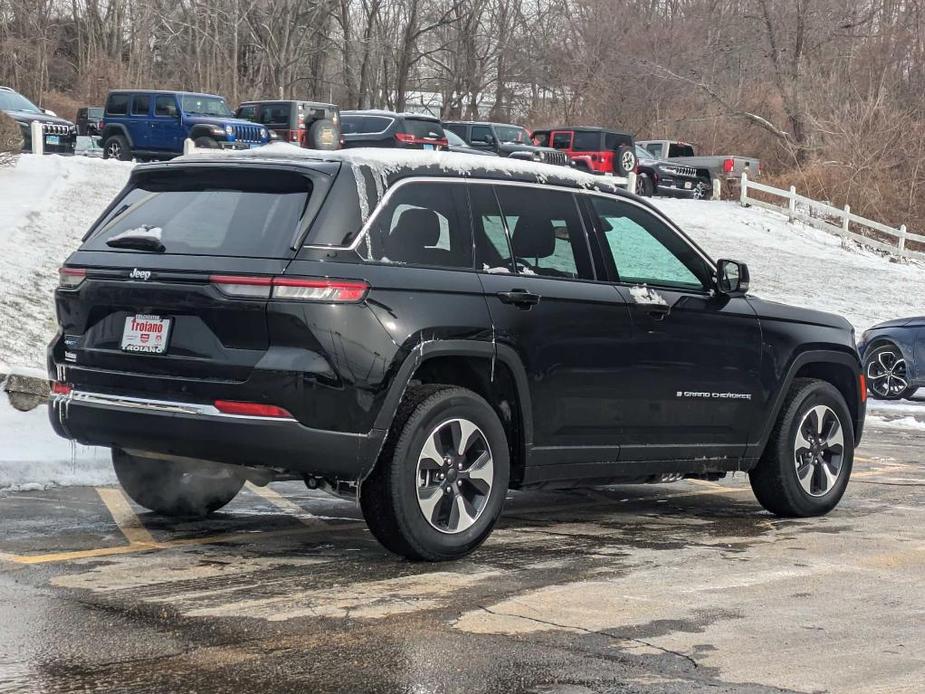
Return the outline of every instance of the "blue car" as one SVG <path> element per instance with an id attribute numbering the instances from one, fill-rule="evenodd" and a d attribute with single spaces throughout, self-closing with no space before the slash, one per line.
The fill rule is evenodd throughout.
<path id="1" fill-rule="evenodd" d="M 890 400 L 909 399 L 919 387 L 925 387 L 925 316 L 891 320 L 878 324 L 863 333 L 858 346 L 863 362 L 869 393 L 875 399 Z M 917 369 L 916 356 L 922 361 L 922 367 Z"/>
<path id="2" fill-rule="evenodd" d="M 183 153 L 184 140 L 192 139 L 198 148 L 213 148 L 246 149 L 267 144 L 273 137 L 266 127 L 246 120 L 235 118 L 221 96 L 187 92 L 144 90 L 114 90 L 108 94 L 102 122 L 103 157 L 128 161 L 132 159 L 168 159 Z"/>

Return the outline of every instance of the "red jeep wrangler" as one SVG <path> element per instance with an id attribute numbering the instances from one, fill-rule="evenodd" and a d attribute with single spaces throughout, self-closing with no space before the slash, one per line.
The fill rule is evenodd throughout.
<path id="1" fill-rule="evenodd" d="M 551 147 L 565 152 L 576 167 L 593 173 L 610 174 L 622 177 L 635 170 L 637 163 L 633 135 L 596 127 L 561 127 L 534 131 L 532 135 L 533 142 L 539 146 Z"/>

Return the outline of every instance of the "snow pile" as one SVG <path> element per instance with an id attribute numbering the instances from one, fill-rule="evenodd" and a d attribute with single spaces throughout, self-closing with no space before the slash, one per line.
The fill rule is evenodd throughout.
<path id="1" fill-rule="evenodd" d="M 14 410 L 4 394 L 0 394 L 0 491 L 24 491 L 40 489 L 55 485 L 91 485 L 114 484 L 115 480 L 108 450 L 77 445 L 56 436 L 49 425 L 47 408 L 42 406 L 25 413 Z"/>
<path id="2" fill-rule="evenodd" d="M 21 156 L 15 167 L 0 169 L 0 361 L 13 365 L 43 367 L 44 349 L 55 332 L 53 290 L 57 282 L 57 268 L 77 246 L 87 229 L 124 185 L 131 170 L 132 164 L 79 157 L 44 156 Z"/>

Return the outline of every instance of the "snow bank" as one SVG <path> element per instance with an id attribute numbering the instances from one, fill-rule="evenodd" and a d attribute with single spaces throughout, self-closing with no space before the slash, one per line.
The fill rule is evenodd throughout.
<path id="1" fill-rule="evenodd" d="M 57 485 L 91 485 L 114 484 L 115 478 L 112 468 L 108 450 L 81 446 L 58 437 L 54 434 L 49 423 L 47 408 L 42 406 L 25 413 L 14 410 L 4 395 L 0 395 L 0 491 L 21 491 L 41 489 Z"/>
<path id="2" fill-rule="evenodd" d="M 126 182 L 133 165 L 121 162 L 77 157 L 43 156 L 21 156 L 15 167 L 0 169 L 0 363 L 43 368 L 45 347 L 55 332 L 53 290 L 57 282 L 57 268 L 77 246 L 87 229 Z"/>

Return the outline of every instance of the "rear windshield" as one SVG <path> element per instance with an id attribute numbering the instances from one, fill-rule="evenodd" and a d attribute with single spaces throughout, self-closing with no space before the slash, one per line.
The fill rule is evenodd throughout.
<path id="1" fill-rule="evenodd" d="M 405 131 L 410 134 L 418 138 L 441 139 L 445 137 L 443 129 L 440 123 L 435 121 L 420 119 L 411 119 L 409 118 L 405 120 Z"/>
<path id="2" fill-rule="evenodd" d="M 91 234 L 82 247 L 87 250 L 139 253 L 137 247 L 113 248 L 106 243 L 119 235 L 124 243 L 126 237 L 156 235 L 168 254 L 279 258 L 287 257 L 312 190 L 310 179 L 297 174 L 277 171 L 225 171 L 182 170 L 148 173 L 119 200 L 113 209 Z"/>
<path id="3" fill-rule="evenodd" d="M 383 132 L 390 126 L 394 119 L 387 116 L 342 115 L 341 120 L 342 134 L 375 133 Z"/>
<path id="4" fill-rule="evenodd" d="M 292 106 L 290 102 L 281 102 L 279 103 L 265 103 L 261 105 L 259 121 L 263 124 L 270 126 L 282 126 L 289 127 L 292 110 Z"/>

